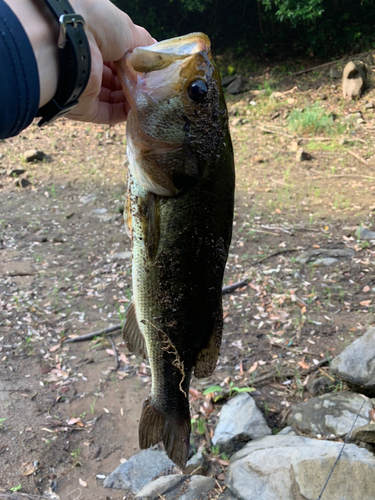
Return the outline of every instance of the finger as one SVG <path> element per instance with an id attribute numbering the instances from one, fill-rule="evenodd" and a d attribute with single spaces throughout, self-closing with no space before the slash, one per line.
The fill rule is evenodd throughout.
<path id="1" fill-rule="evenodd" d="M 103 69 L 102 82 L 102 86 L 113 90 L 121 90 L 121 85 L 119 80 L 117 77 L 113 63 L 111 67 L 110 67 L 105 63 L 104 62 Z M 113 65 L 113 70 L 112 68 Z"/>
<path id="2" fill-rule="evenodd" d="M 124 103 L 126 99 L 124 94 L 122 90 L 114 91 L 110 89 L 103 87 L 102 87 L 100 92 L 99 95 L 99 101 L 102 102 L 110 103 L 114 104 L 119 103 Z"/>

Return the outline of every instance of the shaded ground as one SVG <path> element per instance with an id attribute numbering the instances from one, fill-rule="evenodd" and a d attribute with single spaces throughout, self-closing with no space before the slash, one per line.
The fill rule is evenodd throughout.
<path id="1" fill-rule="evenodd" d="M 103 477 L 138 451 L 137 426 L 143 400 L 149 392 L 150 374 L 148 366 L 128 353 L 119 334 L 112 335 L 120 358 L 118 370 L 110 339 L 98 339 L 90 343 L 63 344 L 63 338 L 92 332 L 121 322 L 131 295 L 131 261 L 129 257 L 130 244 L 123 227 L 121 210 L 126 189 L 125 126 L 105 127 L 61 121 L 43 130 L 32 126 L 20 136 L 0 143 L 0 226 L 0 458 L 1 468 L 0 493 L 19 488 L 25 493 L 40 494 L 52 486 L 61 500 L 131 498 L 123 492 L 109 492 L 102 487 Z M 290 404 L 309 396 L 304 387 L 311 378 L 326 372 L 326 367 L 301 376 L 302 369 L 311 369 L 326 356 L 332 358 L 374 323 L 374 245 L 369 241 L 357 241 L 355 233 L 360 223 L 374 230 L 375 186 L 374 110 L 364 106 L 375 98 L 373 89 L 358 103 L 343 103 L 338 84 L 322 72 L 293 79 L 270 69 L 266 75 L 252 75 L 247 80 L 248 92 L 228 99 L 237 170 L 236 210 L 233 241 L 224 284 L 248 278 L 250 284 L 224 297 L 225 326 L 221 356 L 214 376 L 207 380 L 193 380 L 192 403 L 195 426 L 194 447 L 204 442 L 211 458 L 207 473 L 224 480 L 226 457 L 211 448 L 209 440 L 221 406 L 200 395 L 211 384 L 221 384 L 226 394 L 238 387 L 256 387 L 255 397 L 274 432 L 286 425 Z M 293 133 L 288 116 L 293 109 L 306 109 L 313 103 L 336 117 L 335 125 L 315 134 Z M 348 255 L 327 266 L 311 263 L 302 264 L 298 260 L 303 251 L 349 249 Z M 42 162 L 24 163 L 24 152 L 32 148 L 42 150 L 48 157 Z M 8 171 L 22 167 L 27 171 L 21 177 L 32 183 L 26 188 L 17 187 Z M 302 146 L 313 158 L 298 163 L 295 149 Z M 358 116 L 344 118 L 353 111 L 363 112 L 363 122 L 358 123 Z M 280 94 L 271 96 L 270 83 Z M 262 382 L 255 382 L 263 374 L 270 375 Z"/>

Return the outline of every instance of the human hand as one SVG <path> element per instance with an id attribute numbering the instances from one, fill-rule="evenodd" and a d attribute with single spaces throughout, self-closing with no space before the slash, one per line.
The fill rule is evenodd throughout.
<path id="1" fill-rule="evenodd" d="M 117 8 L 108 0 L 70 0 L 75 13 L 83 15 L 86 25 L 86 34 L 89 41 L 91 52 L 91 74 L 87 87 L 79 99 L 79 104 L 72 109 L 66 116 L 72 119 L 97 123 L 113 124 L 125 121 L 129 107 L 117 77 L 113 61 L 119 60 L 125 52 L 133 50 L 137 46 L 151 45 L 154 41 L 150 34 L 143 28 L 136 25 L 132 22 L 129 16 Z"/>

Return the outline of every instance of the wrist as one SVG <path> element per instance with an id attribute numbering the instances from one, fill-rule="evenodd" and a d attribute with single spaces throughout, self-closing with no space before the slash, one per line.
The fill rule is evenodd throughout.
<path id="1" fill-rule="evenodd" d="M 13 11 L 21 23 L 28 37 L 34 52 L 38 68 L 40 92 L 39 108 L 52 99 L 57 89 L 58 77 L 58 52 L 57 43 L 59 31 L 57 22 L 53 17 L 49 10 L 41 0 L 4 0 Z"/>

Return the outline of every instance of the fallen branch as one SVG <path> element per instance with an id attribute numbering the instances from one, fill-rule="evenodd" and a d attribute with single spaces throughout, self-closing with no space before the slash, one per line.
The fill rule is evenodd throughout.
<path id="1" fill-rule="evenodd" d="M 257 260 L 254 264 L 258 264 L 270 258 L 284 253 L 300 251 L 299 250 L 298 248 L 286 248 L 277 251 L 266 256 L 261 258 L 262 259 Z"/>
<path id="2" fill-rule="evenodd" d="M 249 281 L 249 279 L 244 279 L 244 280 L 234 283 L 230 285 L 224 286 L 222 289 L 222 295 L 230 293 L 236 290 L 237 289 L 247 285 Z"/>
<path id="3" fill-rule="evenodd" d="M 293 135 L 287 134 L 283 132 L 276 130 L 270 129 L 263 126 L 259 126 L 258 128 L 262 131 L 266 133 L 279 135 L 285 137 L 293 139 L 297 139 L 299 138 Z"/>
<path id="4" fill-rule="evenodd" d="M 301 70 L 290 75 L 292 77 L 307 73 L 315 70 L 324 68 L 340 62 L 344 61 L 344 58 L 337 60 L 326 63 L 308 68 L 303 70 Z"/>
<path id="5" fill-rule="evenodd" d="M 106 328 L 102 330 L 91 333 L 84 335 L 72 338 L 68 338 L 63 341 L 65 343 L 71 343 L 83 341 L 91 340 L 96 337 L 99 336 L 119 331 L 123 328 L 121 324 L 118 324 L 111 327 Z"/>
<path id="6" fill-rule="evenodd" d="M 270 379 L 278 377 L 291 378 L 296 375 L 295 371 L 287 371 L 279 375 L 276 368 L 274 370 L 251 380 L 251 384 L 254 385 L 264 382 Z M 298 372 L 300 376 L 305 376 L 316 371 L 325 364 L 329 363 L 329 359 L 325 358 L 317 364 L 310 368 L 306 370 L 302 370 L 301 372 Z"/>
<path id="7" fill-rule="evenodd" d="M 272 230 L 281 231 L 287 234 L 293 234 L 290 231 L 280 227 L 269 226 L 261 225 L 262 228 Z"/>
<path id="8" fill-rule="evenodd" d="M 363 163 L 367 166 L 368 166 L 368 162 L 365 159 L 354 152 L 348 149 L 347 152 L 352 156 L 358 160 Z"/>
<path id="9" fill-rule="evenodd" d="M 112 348 L 114 352 L 115 359 L 116 365 L 115 363 L 115 368 L 116 372 L 119 368 L 120 366 L 120 363 L 118 355 L 116 346 L 114 341 L 111 335 L 108 335 L 107 339 L 108 338 L 111 344 Z"/>

